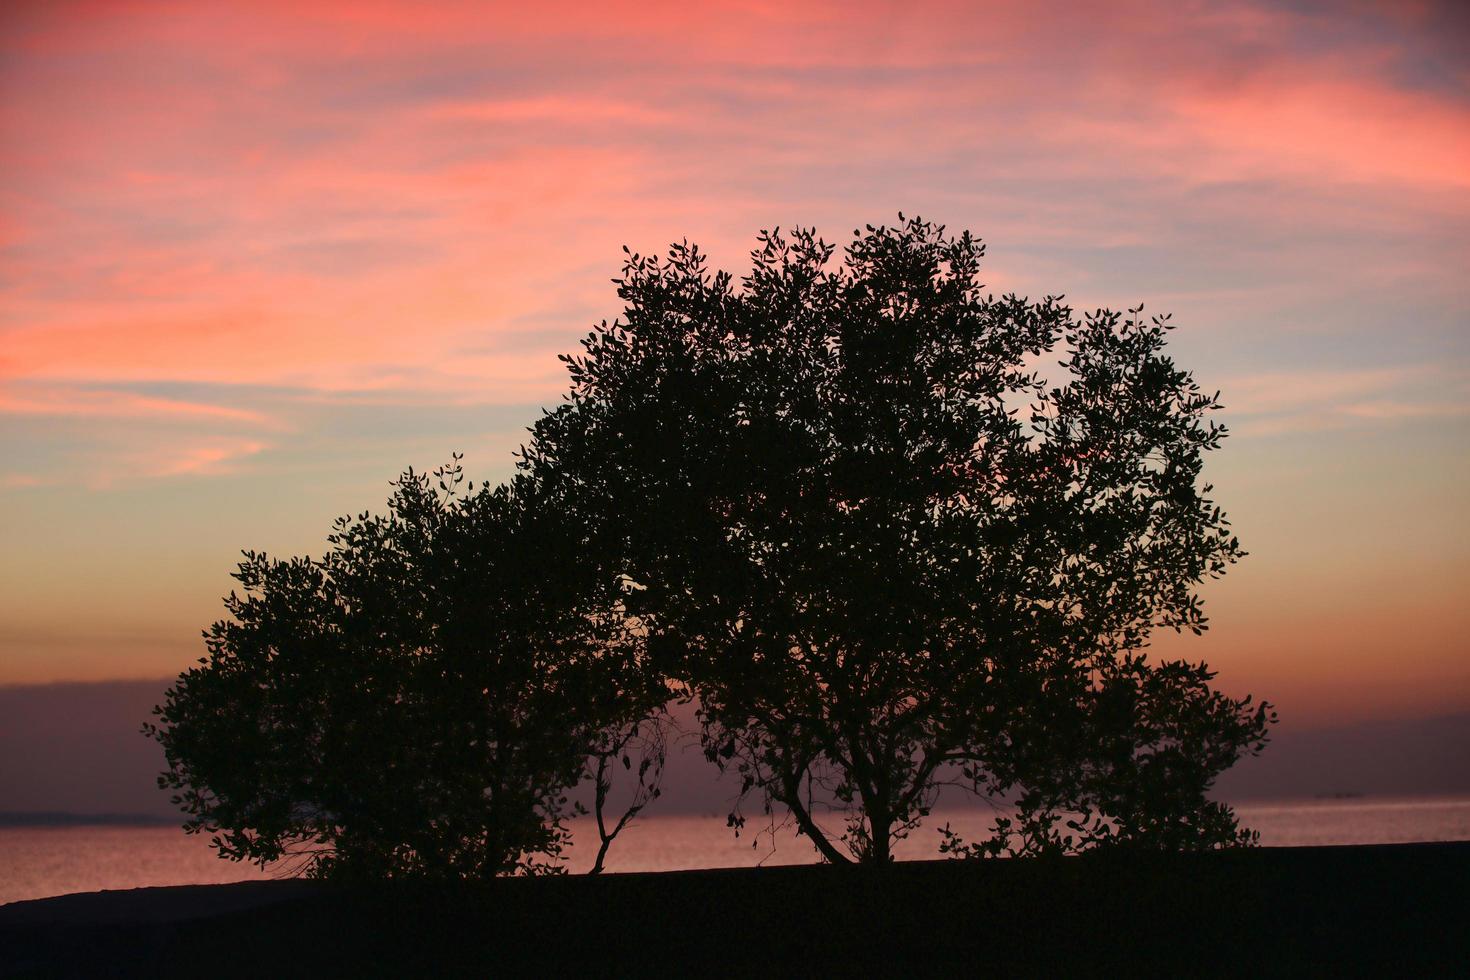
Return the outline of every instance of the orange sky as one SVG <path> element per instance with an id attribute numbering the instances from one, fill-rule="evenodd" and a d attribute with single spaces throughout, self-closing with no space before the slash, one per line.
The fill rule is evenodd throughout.
<path id="1" fill-rule="evenodd" d="M 395 472 L 465 451 L 474 477 L 503 478 L 525 425 L 564 388 L 557 358 L 595 321 L 618 313 L 611 285 L 624 243 L 645 252 L 687 235 L 737 272 L 758 228 L 806 223 L 835 238 L 904 210 L 973 230 L 990 243 L 986 280 L 998 290 L 1067 294 L 1078 308 L 1136 303 L 1175 314 L 1177 357 L 1223 395 L 1233 434 L 1209 470 L 1251 556 L 1206 593 L 1215 629 L 1205 638 L 1164 642 L 1167 652 L 1210 659 L 1228 688 L 1272 697 L 1288 718 L 1315 723 L 1470 708 L 1470 522 L 1464 514 L 1470 475 L 1470 19 L 1453 4 L 1288 3 L 907 3 L 584 4 L 10 3 L 0 23 L 0 683 L 171 675 L 193 661 L 240 547 L 316 553 L 334 515 L 381 505 Z"/>

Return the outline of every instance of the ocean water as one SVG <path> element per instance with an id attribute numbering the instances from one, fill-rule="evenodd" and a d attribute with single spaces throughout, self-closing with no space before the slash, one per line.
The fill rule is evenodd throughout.
<path id="1" fill-rule="evenodd" d="M 262 869 L 217 859 L 205 838 L 186 835 L 172 826 L 0 827 L 0 904 L 83 891 L 197 883 L 220 883 L 282 876 L 282 869 Z M 1263 846 L 1330 845 L 1470 840 L 1470 797 L 1447 798 L 1368 798 L 1241 803 L 1235 806 L 1242 823 L 1259 831 Z M 812 846 L 785 829 L 758 826 L 753 816 L 738 839 L 720 816 L 654 815 L 627 827 L 608 853 L 607 871 L 650 871 L 802 863 L 817 860 Z M 901 859 L 939 857 L 936 828 L 946 823 L 965 836 L 981 836 L 992 818 L 984 809 L 939 811 L 896 850 Z M 591 864 L 596 836 L 589 822 L 576 821 L 572 828 L 583 845 L 574 847 L 567 863 L 570 872 L 585 871 Z"/>

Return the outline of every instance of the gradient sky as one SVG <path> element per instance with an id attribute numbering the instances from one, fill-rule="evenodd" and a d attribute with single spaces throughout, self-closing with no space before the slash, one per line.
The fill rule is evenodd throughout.
<path id="1" fill-rule="evenodd" d="M 1420 715 L 1470 708 L 1470 82 L 1470 7 L 1421 3 L 905 3 L 283 4 L 256 3 L 7 3 L 0 15 L 0 684 L 174 675 L 202 653 L 199 630 L 217 616 L 239 548 L 319 554 L 333 516 L 382 506 L 395 473 L 465 452 L 472 477 L 503 479 L 527 424 L 565 388 L 557 354 L 618 307 L 611 285 L 625 243 L 644 253 L 686 236 L 738 273 L 758 228 L 811 224 L 838 242 L 855 226 L 912 212 L 974 231 L 990 244 L 984 279 L 998 292 L 1065 293 L 1077 308 L 1136 304 L 1175 315 L 1175 355 L 1223 398 L 1232 435 L 1207 469 L 1251 556 L 1205 593 L 1214 628 L 1205 638 L 1167 639 L 1161 650 L 1214 663 L 1227 690 L 1269 696 L 1298 725 Z"/>

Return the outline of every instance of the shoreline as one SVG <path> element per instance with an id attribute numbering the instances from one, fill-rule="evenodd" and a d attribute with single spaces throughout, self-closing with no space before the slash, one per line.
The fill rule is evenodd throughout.
<path id="1" fill-rule="evenodd" d="M 1270 848 L 1188 855 L 1112 853 L 1049 860 L 913 861 L 873 869 L 809 865 L 504 879 L 466 883 L 385 882 L 353 886 L 296 879 L 90 892 L 0 906 L 0 948 L 10 949 L 3 976 L 194 976 L 215 975 L 482 974 L 500 969 L 594 969 L 604 974 L 719 973 L 737 968 L 818 973 L 839 967 L 917 969 L 951 963 L 1020 972 L 1285 973 L 1308 971 L 1457 973 L 1470 966 L 1470 943 L 1463 926 L 1469 912 L 1470 842 Z"/>
<path id="2" fill-rule="evenodd" d="M 94 823 L 83 817 L 76 822 L 0 826 L 0 904 L 107 889 L 270 880 L 283 874 L 280 867 L 259 868 L 219 860 L 205 836 L 183 834 L 177 822 L 133 825 L 112 819 Z M 1301 799 L 1235 804 L 1242 823 L 1260 831 L 1262 848 L 1434 842 L 1470 839 L 1470 796 L 1369 797 L 1346 799 Z M 609 872 L 668 871 L 716 867 L 816 863 L 818 856 L 809 843 L 785 827 L 732 837 L 723 818 L 705 813 L 661 811 L 644 816 L 627 828 L 612 851 Z M 941 858 L 935 827 L 947 822 L 968 838 L 984 833 L 993 810 L 973 806 L 936 808 L 927 823 L 897 847 L 896 858 L 905 861 Z M 596 837 L 589 818 L 572 819 L 573 842 L 563 856 L 567 873 L 576 874 L 589 870 Z"/>
<path id="3" fill-rule="evenodd" d="M 1222 800 L 1228 807 L 1250 811 L 1309 807 L 1408 806 L 1470 804 L 1470 791 L 1385 793 L 1345 791 L 1341 792 L 1242 796 Z M 0 810 L 0 830 L 24 829 L 29 830 L 99 827 L 147 828 L 167 827 L 182 828 L 182 816 L 176 813 L 120 812 Z M 672 806 L 662 808 L 642 819 L 703 819 L 725 821 L 725 812 L 717 808 Z M 948 800 L 933 808 L 936 813 L 964 814 L 993 812 L 995 808 L 983 801 L 961 799 L 956 801 Z"/>

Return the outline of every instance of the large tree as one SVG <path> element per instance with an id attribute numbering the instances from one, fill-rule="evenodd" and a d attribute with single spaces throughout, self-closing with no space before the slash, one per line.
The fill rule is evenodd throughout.
<path id="1" fill-rule="evenodd" d="M 762 234 L 748 277 L 712 272 L 697 247 L 676 244 L 666 257 L 629 254 L 617 288 L 626 312 L 592 332 L 569 364 L 572 390 L 564 404 L 537 422 L 523 468 L 583 535 L 584 563 L 622 586 L 624 609 L 660 664 L 699 700 L 706 753 L 766 803 L 784 808 L 827 860 L 884 861 L 930 809 L 941 782 L 958 781 L 977 792 L 1023 800 L 1024 833 L 1002 823 L 991 846 L 950 842 L 953 850 L 1006 846 L 1029 850 L 1122 838 L 1166 846 L 1213 846 L 1240 840 L 1233 816 L 1204 797 L 1215 774 L 1264 742 L 1269 710 L 1211 691 L 1203 666 L 1152 664 L 1138 653 L 1155 629 L 1203 630 L 1197 586 L 1239 558 L 1241 549 L 1200 478 L 1202 460 L 1224 434 L 1208 415 L 1219 403 L 1164 354 L 1167 322 L 1101 311 L 1078 320 L 1061 300 L 987 296 L 977 279 L 983 246 L 970 235 L 914 220 L 855 233 L 841 261 L 810 231 Z M 1102 818 L 1069 843 L 1057 828 L 1064 812 L 1085 809 Z M 841 814 L 838 830 L 823 822 L 829 807 Z"/>
<path id="2" fill-rule="evenodd" d="M 211 833 L 222 856 L 264 864 L 290 858 L 305 873 L 337 877 L 471 877 L 555 870 L 568 838 L 569 791 L 591 771 L 595 773 L 600 869 L 608 844 L 631 815 L 604 819 L 609 757 L 649 743 L 657 750 L 639 770 L 630 808 L 635 812 L 655 793 L 662 760 L 655 719 L 667 695 L 658 676 L 645 669 L 642 644 L 610 610 L 615 597 L 583 573 L 568 546 L 576 541 L 529 493 L 529 482 L 465 488 L 459 461 L 431 475 L 410 471 L 398 482 L 387 513 L 339 520 L 324 559 L 275 560 L 248 552 L 236 575 L 244 591 L 226 599 L 228 615 L 206 633 L 208 656 L 177 680 L 147 731 L 164 745 L 168 766 L 159 783 L 176 791 L 190 831 Z"/>

